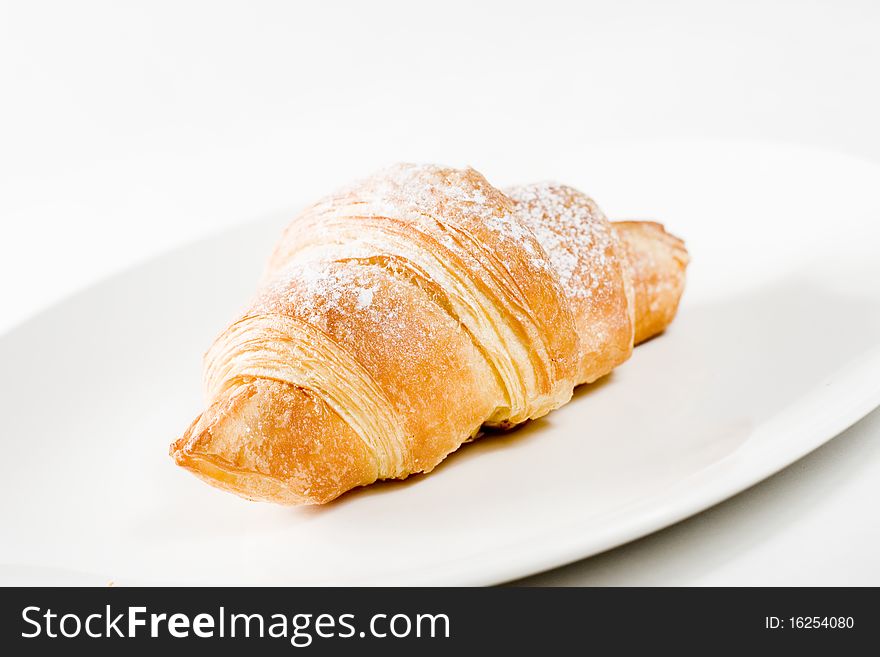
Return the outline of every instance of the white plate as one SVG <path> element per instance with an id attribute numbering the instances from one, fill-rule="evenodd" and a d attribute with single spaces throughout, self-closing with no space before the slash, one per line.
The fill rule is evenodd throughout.
<path id="1" fill-rule="evenodd" d="M 632 359 L 604 381 L 578 391 L 569 405 L 518 431 L 467 445 L 430 475 L 361 489 L 324 508 L 291 509 L 251 503 L 214 490 L 172 464 L 166 446 L 200 409 L 200 354 L 246 299 L 283 220 L 267 220 L 182 248 L 102 283 L 53 308 L 0 338 L 0 414 L 2 418 L 0 582 L 12 583 L 408 584 L 483 584 L 522 576 L 611 548 L 696 513 L 766 477 L 828 440 L 880 402 L 880 168 L 843 156 L 777 146 L 667 143 L 622 146 L 574 154 L 567 181 L 591 193 L 612 217 L 657 217 L 686 239 L 694 259 L 680 316 L 665 335 L 637 349 Z M 309 190 L 296 190 L 299 201 L 309 201 Z"/>

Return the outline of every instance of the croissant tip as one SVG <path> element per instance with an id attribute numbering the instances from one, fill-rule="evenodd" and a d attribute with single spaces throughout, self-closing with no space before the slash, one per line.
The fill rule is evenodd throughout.
<path id="1" fill-rule="evenodd" d="M 649 220 L 649 221 L 632 222 L 641 224 L 662 234 L 664 238 L 667 242 L 674 243 L 684 248 L 684 240 L 667 230 L 664 224 L 656 221 Z"/>
<path id="2" fill-rule="evenodd" d="M 188 459 L 186 452 L 185 446 L 180 445 L 181 439 L 178 439 L 169 446 L 169 456 L 174 460 L 177 465 L 184 466 Z"/>
<path id="3" fill-rule="evenodd" d="M 297 492 L 286 482 L 271 476 L 241 469 L 204 449 L 204 445 L 200 443 L 199 438 L 211 435 L 204 429 L 196 431 L 201 415 L 191 425 L 183 434 L 169 445 L 169 455 L 176 464 L 216 488 L 230 492 L 250 501 L 265 501 L 287 506 L 294 506 L 321 503 L 328 500 L 321 499 Z"/>
<path id="4" fill-rule="evenodd" d="M 187 462 L 191 461 L 191 451 L 196 427 L 199 425 L 202 416 L 200 413 L 187 428 L 184 433 L 171 443 L 169 447 L 169 455 L 175 462 L 178 465 L 184 466 Z"/>
<path id="5" fill-rule="evenodd" d="M 665 225 L 659 222 L 650 220 L 624 220 L 622 221 L 615 221 L 614 225 L 625 230 L 643 231 L 646 229 L 655 233 L 657 237 L 671 249 L 674 258 L 682 267 L 686 267 L 691 261 L 691 257 L 684 240 L 666 229 Z"/>

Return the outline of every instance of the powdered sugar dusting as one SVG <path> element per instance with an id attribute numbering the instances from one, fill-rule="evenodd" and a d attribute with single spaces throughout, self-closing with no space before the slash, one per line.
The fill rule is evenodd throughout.
<path id="1" fill-rule="evenodd" d="M 510 249 L 523 248 L 531 266 L 544 269 L 548 267 L 535 236 L 516 211 L 509 198 L 488 183 L 482 175 L 472 169 L 453 169 L 427 164 L 397 164 L 381 171 L 369 178 L 344 189 L 332 197 L 318 204 L 314 209 L 319 213 L 336 211 L 344 205 L 355 206 L 357 212 L 369 217 L 398 217 L 417 223 L 437 219 L 454 225 L 457 217 L 466 217 L 470 223 L 484 227 L 496 233 Z M 452 238 L 444 235 L 440 241 L 450 247 Z"/>
<path id="2" fill-rule="evenodd" d="M 548 256 L 565 294 L 571 298 L 587 300 L 602 292 L 602 280 L 609 280 L 606 271 L 614 245 L 615 238 L 612 227 L 596 205 L 590 198 L 571 188 L 547 182 L 508 189 L 507 193 L 516 203 L 521 217 L 535 235 Z"/>
<path id="3" fill-rule="evenodd" d="M 456 253 L 474 272 L 485 271 L 491 262 L 461 239 L 468 233 L 486 244 L 486 229 L 499 237 L 491 242 L 497 263 L 509 270 L 514 280 L 523 280 L 522 272 L 516 272 L 516 262 L 529 265 L 534 271 L 550 271 L 565 295 L 585 309 L 596 300 L 614 294 L 606 282 L 616 280 L 613 270 L 618 245 L 610 223 L 591 199 L 571 187 L 548 182 L 511 188 L 505 194 L 490 185 L 482 175 L 472 169 L 451 169 L 434 165 L 398 164 L 356 183 L 317 203 L 305 216 L 310 217 L 303 239 L 310 240 L 308 233 L 323 235 L 317 242 L 325 245 L 323 255 L 333 261 L 336 253 L 369 258 L 368 238 L 362 243 L 354 226 L 358 220 L 390 218 L 405 222 L 436 239 L 444 247 Z M 373 303 L 376 289 L 359 287 L 354 281 L 341 280 L 342 273 L 330 275 L 321 259 L 312 261 L 301 252 L 286 264 L 305 269 L 297 275 L 314 297 L 304 295 L 305 310 L 312 311 L 315 304 L 327 307 L 339 304 L 344 288 L 355 297 L 352 306 L 361 311 Z"/>
<path id="4" fill-rule="evenodd" d="M 342 313 L 351 308 L 364 312 L 372 306 L 377 287 L 366 280 L 363 271 L 357 268 L 335 266 L 327 261 L 294 262 L 276 275 L 273 281 L 256 305 L 260 309 L 283 313 L 294 308 L 297 316 L 320 328 L 326 328 L 328 318 L 335 313 Z"/>
<path id="5" fill-rule="evenodd" d="M 360 288 L 358 291 L 356 307 L 360 310 L 366 309 L 372 304 L 373 296 L 373 288 Z"/>

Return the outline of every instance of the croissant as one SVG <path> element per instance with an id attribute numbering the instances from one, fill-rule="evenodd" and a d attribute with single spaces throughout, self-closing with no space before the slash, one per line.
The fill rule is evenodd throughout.
<path id="1" fill-rule="evenodd" d="M 174 461 L 214 486 L 247 498 L 286 504 L 323 504 L 353 488 L 382 480 L 430 472 L 448 455 L 489 427 L 506 429 L 541 416 L 569 401 L 575 386 L 596 380 L 629 358 L 634 345 L 662 332 L 674 317 L 682 293 L 688 256 L 684 243 L 653 222 L 609 222 L 592 200 L 571 187 L 546 183 L 497 190 L 477 170 L 399 164 L 344 189 L 308 208 L 287 226 L 270 259 L 260 289 L 244 314 L 220 334 L 205 356 L 207 408 L 169 449 Z"/>

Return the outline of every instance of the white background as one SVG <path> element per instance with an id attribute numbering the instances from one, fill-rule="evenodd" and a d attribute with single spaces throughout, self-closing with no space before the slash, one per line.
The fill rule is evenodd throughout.
<path id="1" fill-rule="evenodd" d="M 297 205 L 379 165 L 398 160 L 437 161 L 480 168 L 492 179 L 566 178 L 554 162 L 574 144 L 665 138 L 773 140 L 847 152 L 880 163 L 880 3 L 838 2 L 585 2 L 302 3 L 286 2 L 0 3 L 0 332 L 87 284 L 168 248 L 233 224 Z M 537 583 L 666 584 L 880 584 L 880 533 L 875 505 L 880 496 L 880 413 L 876 412 L 842 437 L 749 492 L 651 538 L 532 580 Z"/>

